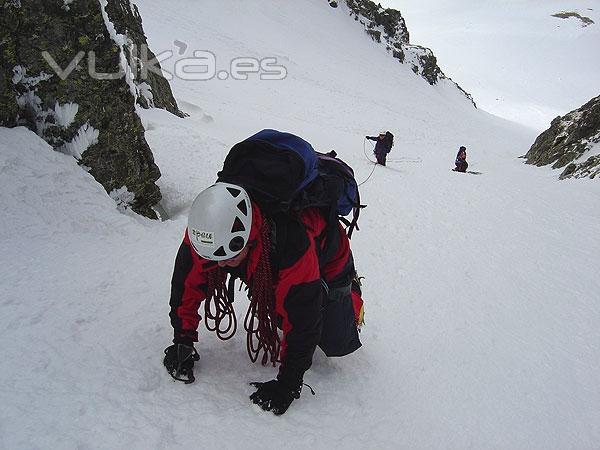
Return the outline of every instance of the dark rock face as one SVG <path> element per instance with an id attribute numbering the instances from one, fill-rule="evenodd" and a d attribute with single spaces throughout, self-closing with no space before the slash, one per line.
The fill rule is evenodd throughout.
<path id="1" fill-rule="evenodd" d="M 133 58 L 140 56 L 142 52 L 146 52 L 148 62 L 156 57 L 148 46 L 145 34 L 142 25 L 142 20 L 137 7 L 128 0 L 110 0 L 106 7 L 106 11 L 117 32 L 130 38 L 135 48 L 133 55 L 129 46 L 125 46 L 124 50 L 129 61 Z M 143 95 L 138 96 L 138 102 L 143 108 L 155 107 L 164 109 L 180 117 L 184 117 L 183 113 L 179 110 L 168 82 L 160 72 L 160 65 L 157 61 L 153 66 L 156 70 L 144 70 L 143 64 L 136 64 L 134 68 L 136 80 L 142 79 L 151 89 L 151 96 Z"/>
<path id="2" fill-rule="evenodd" d="M 375 41 L 386 45 L 386 49 L 401 63 L 409 64 L 414 73 L 424 78 L 429 84 L 434 85 L 443 79 L 448 79 L 437 64 L 437 60 L 432 51 L 424 47 L 410 44 L 409 39 L 409 32 L 400 11 L 383 7 L 369 0 L 345 0 L 351 15 L 357 21 L 364 25 L 366 33 Z M 451 82 L 474 104 L 472 96 L 455 83 Z"/>
<path id="3" fill-rule="evenodd" d="M 382 28 L 385 41 L 390 45 L 392 45 L 397 42 L 409 44 L 409 34 L 404 19 L 399 11 L 392 9 L 385 9 L 371 1 L 367 0 L 346 0 L 346 3 L 356 20 L 360 20 L 365 26 L 367 30 L 373 30 L 378 27 Z"/>
<path id="4" fill-rule="evenodd" d="M 525 156 L 527 163 L 542 166 L 552 164 L 554 168 L 566 167 L 560 176 L 561 179 L 572 177 L 578 178 L 585 177 L 593 178 L 600 173 L 600 155 L 596 154 L 586 158 L 586 153 L 595 147 L 600 151 L 600 95 L 579 108 L 553 120 L 549 129 L 540 134 L 528 152 Z"/>
<path id="5" fill-rule="evenodd" d="M 72 155 L 100 182 L 121 208 L 127 208 L 151 218 L 158 217 L 153 208 L 162 198 L 155 181 L 161 176 L 144 136 L 144 129 L 135 108 L 153 106 L 162 107 L 181 116 L 167 82 L 157 75 L 144 81 L 127 74 L 132 49 L 143 47 L 146 41 L 137 9 L 131 9 L 129 1 L 117 0 L 64 0 L 60 1 L 30 0 L 24 2 L 9 0 L 0 3 L 0 74 L 0 126 L 23 125 L 29 127 L 59 151 Z"/>

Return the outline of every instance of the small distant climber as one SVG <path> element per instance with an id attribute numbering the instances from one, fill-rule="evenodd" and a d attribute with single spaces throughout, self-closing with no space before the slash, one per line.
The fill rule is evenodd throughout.
<path id="1" fill-rule="evenodd" d="M 381 131 L 378 136 L 366 136 L 366 139 L 371 140 L 376 142 L 374 153 L 376 157 L 378 164 L 385 166 L 386 164 L 386 159 L 387 155 L 391 150 L 393 146 L 393 141 L 394 137 L 392 133 L 388 131 Z"/>
<path id="2" fill-rule="evenodd" d="M 468 167 L 468 164 L 466 160 L 466 148 L 465 146 L 461 146 L 457 154 L 455 162 L 456 167 L 452 170 L 465 173 Z"/>

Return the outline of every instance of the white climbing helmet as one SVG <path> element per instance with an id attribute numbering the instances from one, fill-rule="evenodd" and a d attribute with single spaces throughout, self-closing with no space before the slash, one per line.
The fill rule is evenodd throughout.
<path id="1" fill-rule="evenodd" d="M 247 193 L 242 187 L 233 184 L 218 182 L 200 193 L 194 201 L 191 207 L 188 219 L 188 235 L 193 247 L 197 254 L 206 259 L 217 261 L 226 260 L 237 256 L 246 245 L 249 239 L 252 220 L 252 209 L 250 198 Z"/>

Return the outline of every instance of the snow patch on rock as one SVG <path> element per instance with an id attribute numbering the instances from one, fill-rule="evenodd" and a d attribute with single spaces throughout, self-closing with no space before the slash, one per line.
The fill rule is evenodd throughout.
<path id="1" fill-rule="evenodd" d="M 77 114 L 79 109 L 79 105 L 77 103 L 71 102 L 61 105 L 57 101 L 54 108 L 54 118 L 55 124 L 62 127 L 67 128 L 72 124 Z"/>
<path id="2" fill-rule="evenodd" d="M 76 159 L 80 159 L 83 152 L 91 146 L 97 144 L 100 131 L 96 129 L 88 123 L 86 123 L 80 127 L 74 138 L 69 142 L 58 148 L 57 150 L 68 155 L 75 157 Z"/>

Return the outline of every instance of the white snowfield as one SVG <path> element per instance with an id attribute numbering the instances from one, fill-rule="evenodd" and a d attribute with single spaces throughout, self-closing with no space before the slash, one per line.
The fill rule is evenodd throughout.
<path id="1" fill-rule="evenodd" d="M 475 109 L 455 88 L 431 86 L 384 53 L 344 11 L 317 0 L 303 2 L 181 1 L 176 9 L 150 0 L 137 1 L 153 51 L 176 50 L 174 39 L 186 43 L 188 52 L 210 49 L 225 68 L 232 57 L 276 57 L 289 71 L 285 81 L 222 80 L 171 82 L 180 106 L 191 116 L 181 120 L 162 110 L 143 111 L 146 135 L 163 175 L 159 182 L 170 219 L 160 223 L 119 211 L 111 198 L 71 157 L 56 152 L 25 128 L 0 129 L 0 340 L 0 449 L 115 449 L 236 448 L 455 449 L 592 449 L 600 446 L 600 186 L 596 180 L 558 181 L 555 170 L 527 166 L 522 159 L 536 133 Z M 314 397 L 306 388 L 284 416 L 276 417 L 251 404 L 249 382 L 273 379 L 277 369 L 249 362 L 243 331 L 225 343 L 201 327 L 195 384 L 175 383 L 162 366 L 163 349 L 170 344 L 172 332 L 168 316 L 171 271 L 193 197 L 213 182 L 230 146 L 264 127 L 297 133 L 323 152 L 334 148 L 355 170 L 367 208 L 361 214 L 360 231 L 351 239 L 357 267 L 364 280 L 366 323 L 361 334 L 363 347 L 348 357 L 328 360 L 319 349 L 304 380 L 317 391 Z M 396 134 L 388 168 L 374 167 L 364 156 L 365 135 L 375 135 L 382 127 Z M 451 172 L 458 146 L 466 145 L 470 167 L 481 176 Z M 234 303 L 241 321 L 248 303 L 241 292 Z M 174 58 L 164 63 L 164 70 L 173 70 Z"/>
<path id="2" fill-rule="evenodd" d="M 495 0 L 381 0 L 383 6 L 401 10 L 409 28 L 411 41 L 432 48 L 444 72 L 474 96 L 478 106 L 494 114 L 533 128 L 540 132 L 548 128 L 551 120 L 579 107 L 600 93 L 600 58 L 595 56 L 600 52 L 600 6 L 596 0 L 507 0 L 501 3 Z"/>

